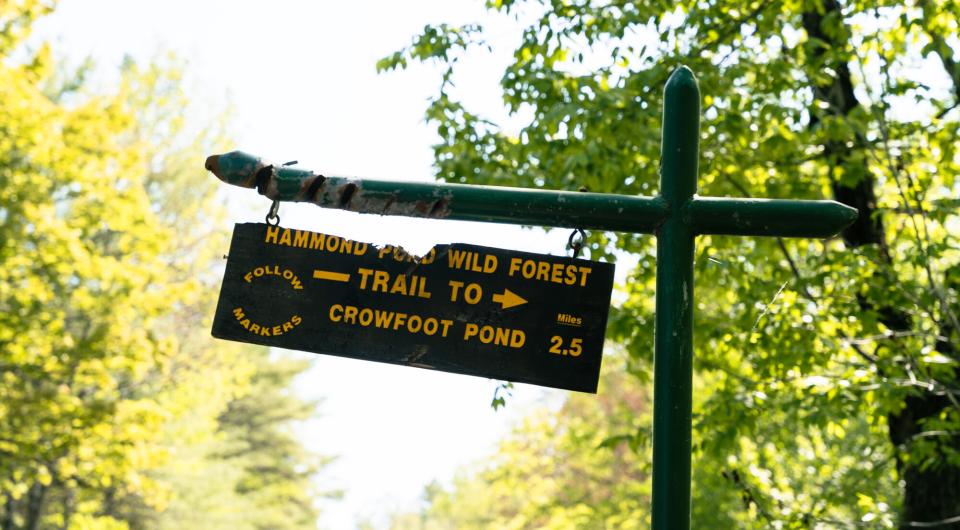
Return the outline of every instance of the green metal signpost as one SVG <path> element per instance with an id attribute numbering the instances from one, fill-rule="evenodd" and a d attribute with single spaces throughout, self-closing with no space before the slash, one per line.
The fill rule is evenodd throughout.
<path id="1" fill-rule="evenodd" d="M 684 530 L 690 527 L 690 511 L 693 291 L 694 244 L 696 235 L 711 234 L 826 238 L 834 235 L 857 219 L 857 210 L 833 201 L 817 201 L 705 198 L 696 196 L 699 147 L 700 94 L 695 76 L 683 65 L 672 74 L 665 87 L 659 197 L 652 197 L 431 183 L 407 183 L 327 177 L 306 170 L 274 165 L 242 152 L 210 156 L 205 167 L 226 183 L 252 188 L 274 200 L 312 202 L 320 206 L 366 213 L 655 234 L 657 239 L 656 320 L 655 324 L 652 528 L 666 530 Z"/>

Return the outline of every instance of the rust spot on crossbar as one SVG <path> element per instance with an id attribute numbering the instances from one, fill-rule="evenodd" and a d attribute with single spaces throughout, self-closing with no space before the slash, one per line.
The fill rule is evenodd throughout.
<path id="1" fill-rule="evenodd" d="M 340 197 L 339 202 L 340 207 L 345 208 L 349 206 L 351 200 L 358 189 L 357 184 L 351 182 L 341 187 L 339 193 Z"/>
<path id="2" fill-rule="evenodd" d="M 313 198 L 308 191 L 305 195 L 308 199 L 321 205 L 334 206 L 342 209 L 359 213 L 371 213 L 383 215 L 398 215 L 402 216 L 439 219 L 447 217 L 450 213 L 450 198 L 446 196 L 412 201 L 402 201 L 400 191 L 388 190 L 378 190 L 372 191 L 365 188 L 361 180 L 351 180 L 338 185 L 335 189 L 326 192 L 322 191 L 323 185 L 317 185 Z M 327 179 L 327 185 L 331 180 Z"/>
<path id="3" fill-rule="evenodd" d="M 317 175 L 308 185 L 304 194 L 305 199 L 309 201 L 316 201 L 318 197 L 320 190 L 324 183 L 326 179 L 323 175 Z"/>
<path id="4" fill-rule="evenodd" d="M 254 175 L 254 180 L 257 191 L 260 195 L 266 195 L 273 171 L 273 165 L 267 165 L 260 168 Z"/>
<path id="5" fill-rule="evenodd" d="M 436 201 L 430 211 L 427 217 L 435 218 L 439 218 L 446 217 L 449 213 L 448 208 L 449 200 L 445 197 Z"/>

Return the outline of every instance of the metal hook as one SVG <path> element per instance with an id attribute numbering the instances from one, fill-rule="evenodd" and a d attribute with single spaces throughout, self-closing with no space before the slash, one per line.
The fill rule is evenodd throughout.
<path id="1" fill-rule="evenodd" d="M 576 227 L 570 235 L 568 239 L 567 248 L 572 250 L 572 257 L 579 258 L 582 249 L 586 238 L 586 234 L 584 230 Z M 588 188 L 585 186 L 580 186 L 578 190 L 580 192 L 587 192 Z M 579 238 L 575 240 L 575 238 L 579 233 Z"/>
<path id="2" fill-rule="evenodd" d="M 278 226 L 280 221 L 278 213 L 280 201 L 278 200 L 273 200 L 265 220 L 268 225 L 274 226 Z M 289 161 L 282 164 L 283 167 L 294 165 L 298 163 L 297 159 L 292 161 Z M 258 184 L 258 191 L 260 188 L 260 184 Z M 260 194 L 264 194 L 262 190 Z M 265 188 L 265 181 L 264 186 Z"/>
<path id="3" fill-rule="evenodd" d="M 576 227 L 571 233 L 568 239 L 567 248 L 573 251 L 572 257 L 579 258 L 582 249 L 586 238 L 586 234 L 584 230 Z M 579 238 L 575 239 L 579 233 Z"/>
<path id="4" fill-rule="evenodd" d="M 279 226 L 280 219 L 278 213 L 280 202 L 279 200 L 273 200 L 273 201 L 266 217 L 265 220 L 268 225 L 275 226 Z"/>

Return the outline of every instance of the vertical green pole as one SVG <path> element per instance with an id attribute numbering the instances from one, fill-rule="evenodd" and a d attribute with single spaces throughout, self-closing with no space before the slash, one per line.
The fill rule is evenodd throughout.
<path id="1" fill-rule="evenodd" d="M 669 208 L 669 216 L 658 233 L 657 257 L 654 376 L 653 462 L 652 528 L 656 530 L 688 530 L 690 525 L 692 361 L 694 232 L 685 211 L 696 190 L 700 109 L 700 97 L 696 79 L 689 68 L 682 66 L 670 76 L 665 88 L 662 141 L 660 190 Z"/>

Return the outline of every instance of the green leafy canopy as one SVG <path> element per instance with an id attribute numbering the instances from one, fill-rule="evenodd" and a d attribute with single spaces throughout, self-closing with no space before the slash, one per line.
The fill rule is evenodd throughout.
<path id="1" fill-rule="evenodd" d="M 822 0 L 637 2 L 504 0 L 487 3 L 492 12 L 521 21 L 523 32 L 500 81 L 504 107 L 516 117 L 530 116 L 517 131 L 506 131 L 459 100 L 452 88 L 460 58 L 498 46 L 479 26 L 428 26 L 408 47 L 380 61 L 380 71 L 406 67 L 411 61 L 434 61 L 444 68 L 439 90 L 425 112 L 440 137 L 434 148 L 437 176 L 446 181 L 652 195 L 657 190 L 662 90 L 670 71 L 686 63 L 698 75 L 703 101 L 699 194 L 710 196 L 835 199 L 859 208 L 862 220 L 837 239 L 825 241 L 703 236 L 698 239 L 696 261 L 694 527 L 819 528 L 852 525 L 891 527 L 916 521 L 944 521 L 960 514 L 960 381 L 958 377 L 960 263 L 957 136 L 960 131 L 960 43 L 956 42 L 960 4 L 952 1 L 871 2 Z M 593 258 L 614 259 L 614 250 L 633 253 L 640 261 L 622 289 L 624 301 L 614 309 L 607 337 L 627 353 L 619 367 L 643 384 L 649 381 L 652 358 L 654 239 L 630 234 L 593 234 L 589 249 Z M 499 451 L 511 463 L 475 475 L 433 498 L 425 515 L 440 521 L 454 513 L 453 505 L 512 490 L 509 518 L 560 502 L 562 488 L 529 497 L 496 474 L 550 455 L 547 449 L 521 453 L 511 443 L 534 436 L 545 445 L 558 434 L 547 427 L 518 431 Z M 543 527 L 605 527 L 611 506 L 645 519 L 648 509 L 613 491 L 602 499 L 574 500 L 579 514 Z M 591 428 L 614 441 L 581 451 L 608 451 L 626 440 L 645 455 L 649 421 L 639 410 L 629 428 L 603 414 L 586 416 Z M 595 478 L 564 460 L 553 463 L 553 478 L 572 488 Z M 499 517 L 493 526 L 518 527 Z M 563 412 L 553 422 L 576 422 Z"/>

